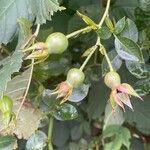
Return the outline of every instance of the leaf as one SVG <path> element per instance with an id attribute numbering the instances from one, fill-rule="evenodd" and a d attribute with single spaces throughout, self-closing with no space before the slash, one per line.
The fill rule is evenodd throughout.
<path id="1" fill-rule="evenodd" d="M 125 37 L 123 37 L 115 36 L 115 48 L 118 54 L 121 58 L 126 60 L 137 61 L 142 62 L 143 60 L 142 54 L 140 49 L 138 45 L 133 41 Z"/>
<path id="2" fill-rule="evenodd" d="M 30 137 L 33 132 L 38 128 L 42 116 L 40 111 L 35 109 L 29 102 L 25 102 L 21 110 L 18 118 L 16 122 L 15 120 L 11 122 L 10 121 L 10 125 L 8 129 L 7 129 L 2 130 L 5 125 L 1 124 L 0 125 L 0 129 L 2 131 L 1 134 L 8 134 L 8 133 L 12 134 L 12 133 L 16 134 L 19 139 L 23 138 L 26 139 Z M 22 98 L 26 89 L 28 82 L 28 81 L 30 74 L 30 69 L 29 69 L 20 75 L 19 75 L 14 78 L 9 82 L 8 81 L 8 86 L 6 90 L 5 95 L 7 95 L 11 97 L 13 101 L 13 112 L 16 114 L 21 103 Z M 2 119 L 0 116 L 0 121 L 2 121 Z M 19 99 L 20 101 L 18 101 Z M 15 123 L 15 127 L 14 125 Z"/>
<path id="3" fill-rule="evenodd" d="M 124 28 L 126 23 L 125 17 L 124 17 L 118 21 L 115 25 L 115 34 L 118 34 L 123 31 Z"/>
<path id="4" fill-rule="evenodd" d="M 92 52 L 95 47 L 96 46 L 93 46 L 84 51 L 84 54 L 83 52 L 82 57 L 86 57 Z"/>
<path id="5" fill-rule="evenodd" d="M 23 19 L 22 21 L 20 18 L 20 20 L 22 23 L 20 25 L 20 36 L 22 36 L 18 42 L 18 45 L 15 51 L 12 55 L 13 56 L 10 56 L 6 58 L 1 61 L 0 62 L 0 97 L 2 96 L 4 91 L 5 91 L 7 86 L 7 82 L 11 80 L 11 75 L 16 72 L 18 72 L 22 64 L 22 60 L 23 54 L 21 50 L 20 49 L 21 43 L 25 42 L 26 38 L 29 38 L 30 34 L 30 30 L 31 24 L 26 24 Z M 22 32 L 24 35 L 21 34 Z"/>
<path id="6" fill-rule="evenodd" d="M 73 105 L 65 103 L 66 104 L 64 104 L 57 109 L 59 110 L 56 110 L 55 114 L 54 112 L 54 117 L 58 120 L 64 121 L 67 120 L 71 120 L 77 118 L 78 114 L 77 110 L 76 109 Z"/>
<path id="7" fill-rule="evenodd" d="M 85 6 L 93 4 L 97 3 L 95 4 L 100 4 L 96 1 L 86 0 L 81 0 L 83 1 L 79 0 L 75 0 L 77 1 L 71 0 L 69 0 L 68 5 L 69 3 L 69 8 L 71 8 L 76 11 L 79 7 Z"/>
<path id="8" fill-rule="evenodd" d="M 110 38 L 112 34 L 107 26 L 105 26 L 101 27 L 101 28 L 97 30 L 97 33 L 100 38 L 105 40 Z"/>
<path id="9" fill-rule="evenodd" d="M 125 23 L 125 27 L 121 33 L 120 36 L 122 36 L 130 39 L 135 42 L 139 41 L 138 40 L 138 30 L 135 23 L 131 20 L 132 19 L 127 18 Z"/>
<path id="10" fill-rule="evenodd" d="M 119 19 L 125 16 L 129 17 L 129 18 L 133 19 L 135 18 L 134 14 L 134 10 L 137 6 L 138 8 L 138 0 L 129 1 L 123 0 L 116 0 L 114 4 L 113 5 L 111 14 L 116 18 Z"/>
<path id="11" fill-rule="evenodd" d="M 18 72 L 20 68 L 22 63 L 22 59 L 23 55 L 21 51 L 17 51 L 17 49 L 13 54 L 13 55 L 8 58 L 7 58 L 4 60 L 3 61 L 0 65 L 1 65 L 0 74 L 0 97 L 4 96 L 3 95 L 4 90 L 5 91 L 7 86 L 7 82 L 11 80 L 11 76 L 14 72 Z"/>
<path id="12" fill-rule="evenodd" d="M 34 108 L 33 107 L 29 102 L 25 102 L 20 112 L 17 120 L 12 120 L 10 123 L 8 128 L 4 128 L 4 125 L 2 124 L 0 124 L 0 128 L 2 136 L 4 134 L 15 134 L 18 138 L 19 139 L 28 139 L 37 129 L 40 123 L 40 121 L 42 118 L 42 113 L 38 110 Z M 18 109 L 21 103 L 20 101 L 14 101 L 13 111 L 15 114 L 16 115 Z M 0 116 L 0 120 L 2 123 L 2 119 Z"/>
<path id="13" fill-rule="evenodd" d="M 17 146 L 17 140 L 14 136 L 8 135 L 4 135 L 6 136 L 0 136 L 0 149 L 2 150 L 6 150 L 15 149 Z"/>
<path id="14" fill-rule="evenodd" d="M 72 142 L 70 142 L 69 145 L 69 149 L 72 150 L 78 150 L 79 148 L 79 147 L 78 143 Z"/>
<path id="15" fill-rule="evenodd" d="M 39 130 L 38 130 L 33 134 L 32 134 L 30 138 L 28 140 L 26 144 L 26 149 L 29 150 L 43 150 L 44 148 L 47 144 L 47 137 L 45 133 Z"/>
<path id="16" fill-rule="evenodd" d="M 135 138 L 133 137 L 131 141 L 131 150 L 144 150 L 144 145 L 142 140 L 141 139 Z"/>
<path id="17" fill-rule="evenodd" d="M 149 12 L 150 10 L 150 1 L 148 0 L 139 0 L 139 7 L 144 11 Z"/>
<path id="18" fill-rule="evenodd" d="M 51 14 L 52 16 L 54 12 L 64 9 L 63 7 L 59 7 L 59 5 L 58 0 L 31 0 L 33 1 L 27 0 L 22 1 L 18 0 L 6 0 L 8 1 L 3 0 L 1 1 L 0 10 L 0 36 L 0 43 L 8 43 L 13 37 L 17 31 L 18 30 L 17 21 L 18 18 L 23 17 L 32 21 L 36 18 L 36 23 L 41 23 L 41 24 L 46 22 L 46 20 L 51 20 Z"/>
<path id="19" fill-rule="evenodd" d="M 76 140 L 80 139 L 83 133 L 83 128 L 82 124 L 81 124 L 74 126 L 71 130 L 71 136 L 72 140 Z"/>
<path id="20" fill-rule="evenodd" d="M 105 111 L 104 123 L 103 130 L 104 128 L 104 131 L 107 126 L 117 124 L 118 125 L 122 125 L 125 119 L 124 118 L 123 111 L 119 108 L 121 107 L 116 106 L 114 110 L 112 108 L 109 102 L 106 106 Z"/>
<path id="21" fill-rule="evenodd" d="M 143 63 L 140 63 L 132 61 L 126 61 L 126 66 L 130 73 L 136 77 L 136 78 L 140 79 L 144 78 L 148 78 L 150 75 L 150 66 Z"/>
<path id="22" fill-rule="evenodd" d="M 77 15 L 82 18 L 82 19 L 87 25 L 92 27 L 93 29 L 97 29 L 97 25 L 92 19 L 87 16 L 83 14 L 78 11 L 77 10 Z"/>
<path id="23" fill-rule="evenodd" d="M 61 147 L 65 145 L 65 149 L 66 147 L 66 145 L 65 144 L 69 141 L 71 129 L 72 129 L 72 125 L 70 121 L 60 121 L 56 120 L 54 123 L 53 136 L 53 144 L 57 146 L 58 147 L 60 147 L 60 150 L 62 150 L 62 149 Z"/>
<path id="24" fill-rule="evenodd" d="M 72 94 L 69 98 L 68 101 L 75 102 L 76 102 L 76 103 L 81 101 L 87 96 L 89 89 L 90 86 L 87 84 L 88 85 L 84 84 L 83 84 L 78 88 L 74 89 Z"/>
<path id="25" fill-rule="evenodd" d="M 129 111 L 131 110 L 126 111 L 125 116 L 125 121 L 131 125 L 136 127 L 139 131 L 147 135 L 149 135 L 150 133 L 150 108 L 149 110 L 150 104 L 150 100 L 149 102 L 150 95 L 148 95 L 143 98 L 144 100 L 143 102 L 133 99 L 134 102 L 132 103 L 133 105 L 134 111 Z"/>
<path id="26" fill-rule="evenodd" d="M 122 145 L 126 146 L 129 150 L 130 144 L 130 140 L 131 136 L 130 132 L 127 128 L 117 125 L 110 125 L 112 126 L 108 126 L 103 132 L 103 136 L 104 140 L 107 138 L 109 138 L 113 137 L 111 141 L 112 142 L 106 143 L 105 144 L 104 150 L 120 150 Z"/>
<path id="27" fill-rule="evenodd" d="M 36 19 L 36 23 L 40 23 L 41 24 L 46 23 L 46 20 L 51 20 L 51 16 L 55 13 L 54 12 L 60 11 L 65 9 L 64 7 L 60 7 L 58 1 L 59 0 L 43 0 L 45 1 L 41 0 L 32 0 L 31 3 L 31 9 L 33 14 L 35 14 Z"/>
<path id="28" fill-rule="evenodd" d="M 24 18 L 20 18 L 18 19 L 17 20 L 17 21 L 19 25 L 20 29 L 18 41 L 18 46 L 22 46 L 22 44 L 24 44 L 32 34 L 31 29 L 32 25 L 32 21 L 31 23 L 28 19 Z"/>
<path id="29" fill-rule="evenodd" d="M 88 148 L 88 143 L 85 139 L 81 138 L 79 142 L 79 150 L 87 150 Z"/>
<path id="30" fill-rule="evenodd" d="M 30 67 L 29 69 L 28 69 L 22 73 L 22 74 L 15 77 L 10 81 L 8 82 L 6 92 L 5 90 L 4 95 L 6 95 L 10 97 L 15 101 L 20 99 L 22 98 L 27 87 L 28 82 L 31 71 Z"/>
<path id="31" fill-rule="evenodd" d="M 147 79 L 143 79 L 136 82 L 134 86 L 135 91 L 141 96 L 144 96 L 149 94 L 150 92 L 150 79 L 149 78 Z"/>
<path id="32" fill-rule="evenodd" d="M 87 67 L 85 71 L 87 82 L 88 80 L 91 84 L 92 81 L 99 81 L 100 77 L 102 73 L 100 67 L 101 69 L 101 65 L 100 64 L 97 64 L 93 65 L 91 67 Z"/>
<path id="33" fill-rule="evenodd" d="M 90 122 L 85 121 L 81 124 L 83 124 L 83 127 L 85 134 L 90 135 L 91 133 L 91 129 Z"/>
<path id="34" fill-rule="evenodd" d="M 39 64 L 35 66 L 34 70 L 34 74 L 33 75 L 36 79 L 41 81 L 42 82 L 50 78 L 50 77 L 57 76 L 61 75 L 62 74 L 67 71 L 69 66 L 70 66 L 71 60 L 71 56 L 68 54 L 64 56 L 63 55 L 58 57 L 59 56 L 55 57 L 57 56 L 53 57 L 51 55 L 51 59 L 42 63 Z"/>
<path id="35" fill-rule="evenodd" d="M 98 81 L 96 82 L 92 82 L 91 88 L 89 92 L 88 101 L 88 106 L 85 108 L 88 110 L 86 110 L 88 114 L 88 117 L 91 119 L 100 119 L 100 118 L 102 114 L 105 110 L 105 106 L 108 98 L 107 99 L 108 93 L 108 92 L 106 88 L 106 87 L 103 82 Z"/>
<path id="36" fill-rule="evenodd" d="M 113 50 L 107 53 L 113 67 L 116 72 L 119 68 L 120 68 L 122 64 L 122 60 L 121 59 L 115 50 Z M 108 64 L 105 57 L 104 56 L 102 63 L 102 76 L 105 76 L 107 72 L 108 74 L 109 70 L 110 72 Z"/>
<path id="37" fill-rule="evenodd" d="M 98 22 L 100 18 L 102 15 L 99 10 L 103 8 L 102 7 L 101 5 L 94 4 L 89 5 L 81 6 L 78 10 L 81 12 L 86 12 L 85 16 L 86 15 L 93 19 L 93 21 Z M 85 23 L 75 14 L 70 20 L 68 26 L 68 33 L 72 32 L 81 28 L 85 27 Z"/>

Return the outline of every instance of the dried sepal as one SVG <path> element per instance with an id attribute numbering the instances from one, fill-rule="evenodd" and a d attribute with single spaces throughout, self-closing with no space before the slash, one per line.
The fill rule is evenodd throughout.
<path id="1" fill-rule="evenodd" d="M 55 98 L 60 99 L 61 99 L 60 105 L 61 104 L 67 101 L 70 96 L 71 96 L 73 88 L 72 87 L 67 81 L 63 81 L 65 82 L 61 82 L 61 83 L 57 85 L 56 89 L 51 93 L 51 95 L 55 95 L 56 93 L 57 97 Z"/>

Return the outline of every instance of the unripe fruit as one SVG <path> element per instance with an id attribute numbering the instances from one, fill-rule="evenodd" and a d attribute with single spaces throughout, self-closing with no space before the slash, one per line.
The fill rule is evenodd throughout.
<path id="1" fill-rule="evenodd" d="M 105 75 L 104 81 L 107 86 L 112 89 L 116 88 L 121 82 L 121 81 L 120 77 L 118 73 L 114 71 L 112 71 L 108 73 Z"/>
<path id="2" fill-rule="evenodd" d="M 3 118 L 4 124 L 8 125 L 11 119 L 12 115 L 13 102 L 12 99 L 7 96 L 3 96 L 3 97 L 0 101 L 0 109 L 3 114 Z"/>
<path id="3" fill-rule="evenodd" d="M 70 69 L 67 75 L 67 82 L 74 88 L 76 88 L 80 86 L 83 82 L 85 78 L 85 76 L 83 72 L 79 69 L 75 68 L 71 69 Z"/>
<path id="4" fill-rule="evenodd" d="M 49 54 L 60 54 L 62 53 L 67 49 L 68 45 L 68 40 L 66 36 L 62 33 L 58 32 L 57 32 L 50 34 L 47 38 L 45 44 L 46 42 L 46 44 L 48 48 Z"/>
<path id="5" fill-rule="evenodd" d="M 3 96 L 3 97 L 0 101 L 0 109 L 4 115 L 5 112 L 12 112 L 13 103 L 12 99 L 7 96 Z"/>

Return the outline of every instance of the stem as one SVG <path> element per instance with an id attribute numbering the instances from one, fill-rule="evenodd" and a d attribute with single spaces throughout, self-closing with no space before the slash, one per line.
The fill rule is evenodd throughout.
<path id="1" fill-rule="evenodd" d="M 107 54 L 106 50 L 102 51 L 104 52 L 104 55 L 107 61 L 110 71 L 114 71 L 113 67 L 112 66 L 111 62 Z"/>
<path id="2" fill-rule="evenodd" d="M 50 118 L 48 132 L 48 148 L 49 150 L 53 150 L 52 141 L 52 134 L 53 126 L 54 118 L 51 116 Z"/>
<path id="3" fill-rule="evenodd" d="M 68 39 L 73 37 L 81 33 L 89 32 L 93 29 L 92 28 L 91 26 L 88 26 L 84 28 L 71 33 L 65 36 L 68 38 Z"/>
<path id="4" fill-rule="evenodd" d="M 93 54 L 97 48 L 97 45 L 93 46 L 93 49 L 90 53 L 86 59 L 83 63 L 81 67 L 80 68 L 81 72 L 83 70 L 86 65 Z"/>
<path id="5" fill-rule="evenodd" d="M 26 97 L 28 93 L 31 81 L 33 72 L 34 64 L 34 59 L 32 59 L 31 65 L 31 69 L 29 78 L 26 90 L 20 105 L 16 115 L 16 120 L 17 120 L 22 107 L 26 99 Z"/>
<path id="6" fill-rule="evenodd" d="M 110 5 L 110 1 L 112 0 L 107 0 L 107 3 L 105 11 L 101 20 L 102 21 L 100 21 L 98 26 L 99 26 L 100 29 L 102 25 L 105 20 L 105 19 L 108 14 L 109 9 Z"/>
<path id="7" fill-rule="evenodd" d="M 31 82 L 33 72 L 34 64 L 34 59 L 32 59 L 31 62 L 31 69 L 29 78 L 26 90 L 20 105 L 16 114 L 16 121 L 18 118 L 19 114 L 26 99 L 29 89 Z M 35 38 L 38 34 L 40 29 L 40 24 L 38 24 L 35 32 L 32 36 L 23 46 L 23 48 L 33 39 L 31 38 Z"/>

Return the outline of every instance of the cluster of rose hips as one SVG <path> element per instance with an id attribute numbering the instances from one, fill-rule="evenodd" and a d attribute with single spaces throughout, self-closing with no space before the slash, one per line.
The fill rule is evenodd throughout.
<path id="1" fill-rule="evenodd" d="M 140 98 L 138 94 L 135 91 L 129 84 L 125 83 L 121 84 L 121 80 L 119 75 L 118 73 L 114 71 L 109 71 L 105 76 L 104 81 L 107 86 L 111 89 L 110 100 L 113 110 L 117 104 L 118 105 L 124 109 L 125 111 L 124 104 L 133 109 L 130 100 L 130 95 Z M 63 34 L 59 32 L 57 32 L 49 35 L 45 43 L 41 42 L 39 42 L 37 43 L 25 50 L 26 51 L 30 50 L 35 49 L 27 58 L 28 59 L 33 59 L 31 58 L 37 59 L 46 58 L 51 54 L 60 54 L 64 52 L 67 49 L 68 45 L 68 38 Z M 73 89 L 76 88 L 77 88 L 84 82 L 85 76 L 81 68 L 80 69 L 76 68 L 73 68 L 68 71 L 66 80 L 60 83 L 53 92 L 52 94 L 57 94 L 57 98 L 61 98 L 61 103 L 63 103 L 68 100 L 68 99 L 72 93 Z"/>
<path id="2" fill-rule="evenodd" d="M 59 32 L 55 32 L 55 33 L 50 34 L 47 38 L 45 42 L 40 42 L 36 43 L 30 47 L 26 49 L 25 48 L 25 52 L 29 51 L 34 49 L 31 54 L 26 57 L 26 59 L 32 59 L 39 60 L 43 59 L 45 60 L 49 55 L 54 54 L 60 54 L 64 52 L 68 47 L 68 39 L 64 34 Z M 68 72 L 66 81 L 62 82 L 63 83 L 58 84 L 57 88 L 54 90 L 53 94 L 57 94 L 58 95 L 57 98 L 63 98 L 61 102 L 61 103 L 65 102 L 72 93 L 72 90 L 75 88 L 77 88 L 83 83 L 85 76 L 82 70 L 81 70 L 77 68 L 73 68 L 68 71 Z"/>

